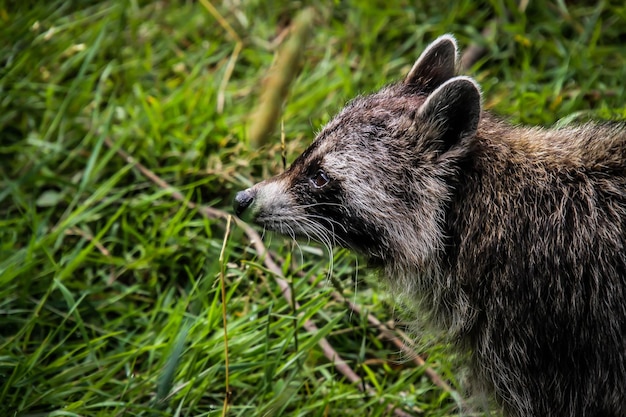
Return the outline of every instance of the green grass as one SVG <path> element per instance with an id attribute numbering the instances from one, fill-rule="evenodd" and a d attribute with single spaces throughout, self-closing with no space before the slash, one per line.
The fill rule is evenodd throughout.
<path id="1" fill-rule="evenodd" d="M 340 284 L 346 297 L 383 321 L 403 318 L 354 255 L 338 249 L 329 273 L 329 257 L 313 244 L 292 245 L 279 236 L 266 236 L 265 242 L 280 263 L 301 308 L 293 310 L 241 227 L 234 226 L 225 240 L 226 220 L 204 217 L 190 202 L 228 211 L 234 192 L 282 170 L 278 129 L 268 147 L 253 151 L 247 144 L 246 128 L 285 29 L 304 3 L 283 1 L 225 2 L 214 6 L 240 39 L 234 39 L 201 2 L 58 1 L 0 5 L 0 180 L 0 416 L 25 416 L 222 415 L 228 373 L 230 416 L 388 416 L 392 405 L 414 415 L 442 416 L 459 414 L 456 400 L 401 355 L 360 315 L 333 298 L 329 274 Z M 314 34 L 304 53 L 300 74 L 291 89 L 283 113 L 288 159 L 293 160 L 346 100 L 402 77 L 427 42 L 446 32 L 455 33 L 462 48 L 475 43 L 488 51 L 468 72 L 482 83 L 486 106 L 516 122 L 549 125 L 561 120 L 625 119 L 626 57 L 626 7 L 619 1 L 580 4 L 530 2 L 524 11 L 513 1 L 476 2 L 465 0 L 453 4 L 429 0 L 414 8 L 407 2 L 313 2 L 318 14 Z M 462 393 L 464 384 L 457 362 L 443 347 L 434 345 L 425 354 L 429 366 Z M 317 344 L 323 336 L 374 391 L 366 395 L 344 379 Z M 116 152 L 120 148 L 181 192 L 185 202 L 178 201 Z M 229 368 L 226 373 L 220 270 L 224 269 Z M 320 329 L 310 334 L 304 327 L 307 318 Z M 218 262 L 224 245 L 224 263 Z"/>

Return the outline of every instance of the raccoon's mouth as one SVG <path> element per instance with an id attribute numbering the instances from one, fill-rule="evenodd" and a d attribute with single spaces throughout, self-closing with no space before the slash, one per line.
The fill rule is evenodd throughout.
<path id="1" fill-rule="evenodd" d="M 295 240 L 304 240 L 317 242 L 325 246 L 329 249 L 336 247 L 340 247 L 354 249 L 339 232 L 338 234 L 336 225 L 333 229 L 331 221 L 327 221 L 328 225 L 324 225 L 320 220 L 310 216 L 301 214 L 293 216 L 282 216 L 274 214 L 269 214 L 259 213 L 253 221 L 257 225 L 262 227 L 266 230 L 272 231 L 291 238 Z"/>
<path id="2" fill-rule="evenodd" d="M 264 229 L 290 237 L 294 239 L 299 238 L 310 238 L 317 241 L 320 240 L 315 238 L 317 228 L 313 228 L 313 230 L 309 230 L 302 226 L 302 221 L 289 216 L 266 215 L 260 212 L 252 221 L 259 226 L 263 227 Z"/>
<path id="3" fill-rule="evenodd" d="M 280 218 L 276 216 L 271 216 L 260 214 L 251 221 L 267 230 L 291 237 L 301 237 L 306 233 L 301 229 L 300 225 L 292 221 L 288 218 Z"/>

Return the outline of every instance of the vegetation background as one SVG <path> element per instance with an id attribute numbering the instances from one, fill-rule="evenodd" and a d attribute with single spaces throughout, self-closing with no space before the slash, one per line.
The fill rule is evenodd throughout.
<path id="1" fill-rule="evenodd" d="M 623 1 L 377 1 L 302 2 L 298 1 L 80 1 L 0 2 L 0 416 L 218 416 L 381 416 L 392 415 L 440 416 L 474 412 L 462 405 L 465 387 L 454 357 L 438 344 L 419 352 L 427 363 L 419 367 L 367 321 L 368 312 L 385 322 L 404 318 L 360 262 L 343 249 L 330 256 L 313 243 L 292 244 L 278 235 L 264 238 L 280 271 L 270 269 L 244 227 L 226 219 L 234 192 L 282 170 L 279 126 L 264 148 L 250 147 L 247 131 L 275 58 L 288 38 L 295 16 L 309 4 L 315 12 L 313 29 L 298 66 L 298 75 L 288 91 L 281 117 L 289 162 L 348 99 L 402 77 L 426 44 L 442 33 L 454 33 L 462 47 L 479 48 L 484 54 L 466 71 L 482 84 L 485 106 L 515 122 L 545 125 L 593 118 L 625 119 L 624 92 L 626 85 L 626 6 Z M 362 381 L 352 384 L 324 354 L 320 342 L 326 341 Z M 283 275 L 300 307 L 293 309 L 277 283 L 277 271 Z M 354 312 L 332 293 L 338 291 L 361 308 Z M 223 306 L 228 332 L 228 351 L 224 340 Z M 435 383 L 437 375 L 453 387 Z"/>

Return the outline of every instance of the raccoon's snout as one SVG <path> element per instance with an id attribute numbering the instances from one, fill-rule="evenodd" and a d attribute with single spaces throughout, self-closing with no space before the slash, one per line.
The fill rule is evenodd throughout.
<path id="1" fill-rule="evenodd" d="M 243 191 L 238 192 L 234 198 L 233 207 L 236 215 L 239 216 L 251 205 L 254 200 L 256 194 L 255 190 L 249 188 Z"/>

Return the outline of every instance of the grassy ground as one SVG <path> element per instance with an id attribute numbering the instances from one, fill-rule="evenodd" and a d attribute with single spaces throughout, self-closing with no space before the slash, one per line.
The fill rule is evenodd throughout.
<path id="1" fill-rule="evenodd" d="M 246 130 L 268 71 L 296 13 L 304 7 L 300 2 L 231 1 L 220 4 L 166 1 L 146 2 L 109 0 L 97 2 L 38 2 L 0 5 L 0 335 L 0 416 L 222 415 L 228 390 L 228 416 L 370 416 L 401 415 L 390 406 L 412 415 L 439 416 L 459 414 L 454 393 L 433 383 L 432 371 L 463 392 L 462 374 L 453 371 L 455 360 L 436 345 L 423 354 L 431 371 L 408 360 L 367 321 L 366 312 L 384 321 L 401 318 L 360 263 L 347 251 L 335 251 L 331 272 L 329 258 L 315 245 L 294 246 L 276 235 L 265 240 L 300 305 L 295 312 L 243 228 L 232 224 L 226 237 L 226 219 L 193 204 L 228 212 L 234 192 L 282 170 L 278 132 L 260 151 L 249 147 Z M 540 124 L 591 118 L 624 118 L 626 7 L 620 0 L 570 6 L 563 2 L 477 2 L 465 0 L 452 4 L 428 0 L 414 8 L 407 2 L 327 2 L 313 5 L 317 14 L 314 33 L 304 52 L 299 76 L 290 89 L 283 115 L 288 160 L 292 160 L 345 100 L 403 76 L 428 40 L 451 31 L 463 46 L 483 46 L 487 54 L 468 70 L 483 84 L 486 106 L 518 122 Z M 325 357 L 319 343 L 323 337 L 371 389 L 364 394 Z M 137 161 L 179 191 L 182 199 L 137 168 Z M 331 294 L 337 286 L 362 312 L 352 312 Z M 228 351 L 225 342 L 222 306 L 226 307 Z M 306 319 L 319 330 L 306 331 Z M 133 160 L 120 156 L 119 149 L 129 153 Z"/>

